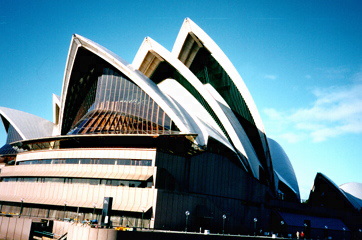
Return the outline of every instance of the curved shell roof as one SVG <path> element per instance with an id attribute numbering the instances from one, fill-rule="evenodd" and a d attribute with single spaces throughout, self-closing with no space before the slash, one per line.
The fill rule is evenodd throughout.
<path id="1" fill-rule="evenodd" d="M 208 138 L 211 137 L 217 140 L 227 146 L 233 150 L 232 146 L 224 135 L 219 127 L 202 105 L 184 88 L 174 79 L 167 79 L 162 82 L 158 84 L 159 88 L 169 97 L 175 101 L 175 105 L 179 106 L 180 111 L 187 113 L 190 117 L 194 119 L 196 126 L 199 135 L 197 140 L 206 145 L 207 145 Z M 184 100 L 187 99 L 187 101 Z"/>
<path id="2" fill-rule="evenodd" d="M 16 132 L 22 140 L 65 134 L 69 131 L 69 124 L 64 124 L 67 119 L 71 100 L 72 86 L 80 86 L 77 81 L 73 81 L 72 75 L 75 70 L 75 64 L 82 51 L 88 53 L 122 74 L 143 91 L 164 111 L 182 133 L 187 134 L 197 134 L 196 143 L 200 146 L 206 146 L 209 138 L 215 139 L 237 153 L 246 170 L 251 172 L 255 178 L 261 179 L 261 171 L 267 175 L 262 178 L 267 179 L 271 186 L 274 186 L 273 165 L 274 163 L 277 177 L 288 186 L 299 196 L 299 190 L 293 169 L 288 158 L 282 148 L 274 140 L 269 140 L 270 150 L 273 157 L 273 164 L 271 159 L 263 125 L 255 104 L 245 84 L 237 71 L 230 61 L 218 46 L 205 32 L 189 19 L 185 19 L 171 53 L 151 38 L 146 38 L 135 57 L 132 65 L 107 49 L 92 41 L 79 35 L 73 35 L 70 45 L 63 81 L 62 93 L 60 97 L 54 96 L 53 101 L 55 124 L 30 114 L 6 108 L 0 108 L 0 114 Z M 209 82 L 205 82 L 190 68 L 198 51 L 193 51 L 193 47 L 198 49 L 203 48 L 212 58 L 221 75 L 228 76 L 224 80 L 220 77 L 221 86 L 217 86 L 218 77 Z M 157 69 L 159 63 L 164 63 L 176 70 L 183 82 L 171 77 L 166 77 L 159 81 L 154 81 L 151 76 Z M 203 65 L 202 61 L 195 61 L 196 64 Z M 190 41 L 190 35 L 194 42 Z M 228 93 L 233 97 L 227 97 Z M 239 109 L 238 105 L 243 105 Z"/>
<path id="3" fill-rule="evenodd" d="M 11 139 L 10 141 L 24 140 L 44 137 L 52 135 L 54 124 L 51 122 L 40 117 L 21 111 L 4 107 L 0 107 L 0 114 L 2 118 L 6 120 L 9 124 L 7 132 L 9 128 L 13 128 L 21 139 Z M 8 139 L 10 136 L 8 134 Z"/>
<path id="4" fill-rule="evenodd" d="M 339 186 L 340 189 L 344 191 L 347 197 L 351 202 L 357 209 L 362 209 L 362 183 L 352 182 L 348 183 L 346 183 Z"/>
<path id="5" fill-rule="evenodd" d="M 194 73 L 202 78 L 204 83 L 210 83 L 216 91 L 227 103 L 227 107 L 236 115 L 237 120 L 247 134 L 261 165 L 261 169 L 265 170 L 266 177 L 270 182 L 274 182 L 273 178 L 272 165 L 269 152 L 268 145 L 264 129 L 259 113 L 249 91 L 241 77 L 229 59 L 220 48 L 201 28 L 188 18 L 186 18 L 176 39 L 172 52 L 181 61 Z M 202 64 L 200 69 L 200 60 L 205 62 L 208 66 Z M 256 164 L 251 164 L 255 174 Z"/>
<path id="6" fill-rule="evenodd" d="M 189 118 L 184 118 L 176 109 L 173 104 L 160 90 L 155 83 L 154 83 L 142 74 L 134 69 L 124 60 L 105 48 L 94 42 L 86 38 L 79 35 L 73 35 L 72 39 L 64 76 L 63 87 L 61 99 L 60 126 L 60 132 L 62 132 L 65 111 L 67 111 L 65 107 L 67 99 L 67 93 L 69 88 L 70 80 L 75 59 L 77 55 L 77 50 L 81 47 L 98 56 L 110 64 L 130 79 L 145 92 L 170 116 L 182 133 L 190 133 L 190 123 L 188 122 Z"/>
<path id="7" fill-rule="evenodd" d="M 260 164 L 246 134 L 245 134 L 244 130 L 240 125 L 233 112 L 228 105 L 222 98 L 213 88 L 211 85 L 203 85 L 195 75 L 178 59 L 158 43 L 150 38 L 146 38 L 135 57 L 133 64 L 135 68 L 144 69 L 144 65 L 148 63 L 150 55 L 155 55 L 163 61 L 165 61 L 178 71 L 183 77 L 202 97 L 210 107 L 209 113 L 217 115 L 215 117 L 219 122 L 222 128 L 223 127 L 227 137 L 231 140 L 230 144 L 234 145 L 237 151 L 241 153 L 244 158 L 248 159 L 247 166 L 250 166 L 253 173 L 256 178 L 259 178 L 259 170 Z M 147 74 L 147 70 L 143 71 Z M 152 70 L 149 74 L 153 74 Z M 156 70 L 157 66 L 153 68 Z"/>
<path id="8" fill-rule="evenodd" d="M 362 183 L 352 182 L 348 183 L 346 183 L 339 186 L 339 188 L 340 188 L 344 191 L 362 200 Z"/>
<path id="9" fill-rule="evenodd" d="M 362 199 L 360 198 L 361 194 L 361 186 L 362 184 L 358 183 L 349 183 L 341 185 L 341 187 L 338 187 L 332 180 L 322 173 L 317 173 L 315 180 L 314 186 L 319 185 L 322 180 L 330 186 L 338 195 L 334 195 L 334 197 L 339 195 L 341 199 L 357 210 L 360 211 L 362 208 Z M 331 201 L 335 201 L 335 199 L 327 199 Z"/>
<path id="10" fill-rule="evenodd" d="M 184 22 L 178 35 L 173 48 L 172 53 L 179 57 L 183 46 L 189 33 L 196 35 L 196 38 L 200 39 L 201 43 L 197 43 L 205 46 L 212 54 L 217 61 L 226 71 L 230 76 L 232 80 L 236 85 L 241 94 L 245 100 L 252 115 L 256 125 L 260 131 L 265 132 L 264 127 L 257 109 L 255 104 L 250 93 L 240 75 L 231 62 L 228 58 L 216 43 L 196 24 L 190 19 L 186 18 Z"/>
<path id="11" fill-rule="evenodd" d="M 268 138 L 268 141 L 271 155 L 273 163 L 274 170 L 278 177 L 280 181 L 281 181 L 286 185 L 300 198 L 299 186 L 298 185 L 297 179 L 295 174 L 294 169 L 287 155 L 283 149 L 275 140 Z M 278 184 L 277 182 L 276 180 L 276 184 Z"/>

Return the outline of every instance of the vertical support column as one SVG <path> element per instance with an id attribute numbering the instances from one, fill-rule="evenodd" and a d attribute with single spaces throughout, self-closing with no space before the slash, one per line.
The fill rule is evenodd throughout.
<path id="1" fill-rule="evenodd" d="M 103 206 L 101 222 L 101 225 L 106 227 L 109 228 L 112 226 L 110 218 L 111 218 L 112 210 L 113 197 L 104 197 Z"/>

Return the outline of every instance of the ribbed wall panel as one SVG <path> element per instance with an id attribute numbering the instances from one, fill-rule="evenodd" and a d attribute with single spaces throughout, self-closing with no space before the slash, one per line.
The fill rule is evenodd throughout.
<path id="1" fill-rule="evenodd" d="M 20 165 L 4 167 L 1 172 L 0 177 L 67 177 L 98 178 L 102 179 L 106 178 L 130 180 L 139 180 L 144 181 L 148 179 L 153 176 L 156 167 L 140 166 L 116 165 L 107 165 L 85 164 L 45 164 L 39 165 Z"/>
<path id="2" fill-rule="evenodd" d="M 109 158 L 124 159 L 146 159 L 151 160 L 155 159 L 156 151 L 155 149 L 135 149 L 129 148 L 127 149 L 79 149 L 81 150 L 76 149 L 60 150 L 45 151 L 41 151 L 18 153 L 16 160 L 18 161 L 31 160 L 46 159 L 69 158 L 100 158 L 105 159 Z"/>
<path id="3" fill-rule="evenodd" d="M 65 202 L 69 206 L 76 206 L 88 208 L 93 208 L 95 203 L 97 207 L 101 209 L 104 197 L 113 197 L 113 210 L 140 212 L 149 210 L 154 204 L 154 195 L 157 190 L 153 188 L 136 188 L 96 185 L 74 184 L 50 183 L 8 182 L 0 182 L 0 189 L 3 189 L 0 193 L 0 200 L 3 201 L 16 202 L 20 203 L 21 198 L 26 203 L 53 205 L 64 206 Z M 47 195 L 54 189 L 54 194 Z M 85 198 L 84 196 L 95 196 L 93 197 Z M 35 191 L 38 194 L 34 194 Z"/>

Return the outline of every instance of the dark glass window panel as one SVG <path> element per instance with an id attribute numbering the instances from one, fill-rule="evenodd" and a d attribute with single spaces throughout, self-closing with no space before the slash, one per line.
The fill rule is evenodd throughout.
<path id="1" fill-rule="evenodd" d="M 109 185 L 114 186 L 120 186 L 121 181 L 119 180 L 111 180 L 111 184 Z"/>
<path id="2" fill-rule="evenodd" d="M 80 184 L 84 184 L 89 183 L 89 179 L 74 178 L 72 179 L 72 183 Z"/>
<path id="3" fill-rule="evenodd" d="M 100 179 L 89 179 L 89 184 L 92 185 L 99 185 L 100 183 Z"/>
<path id="4" fill-rule="evenodd" d="M 24 165 L 31 164 L 31 161 L 23 161 L 19 162 L 19 165 Z"/>
<path id="5" fill-rule="evenodd" d="M 102 185 L 113 186 L 130 187 L 145 188 L 149 188 L 153 186 L 152 177 L 150 180 L 146 181 L 133 181 L 129 180 L 107 179 L 101 179 L 79 178 L 53 178 L 49 177 L 43 178 L 30 177 L 22 178 L 13 178 L 9 177 L 11 178 L 2 178 L 1 181 L 6 182 L 51 182 L 55 183 L 78 184 L 84 184 L 97 185 L 101 184 Z"/>
<path id="6" fill-rule="evenodd" d="M 120 186 L 128 186 L 129 185 L 129 181 L 125 181 L 121 180 L 120 183 L 119 187 Z"/>
<path id="7" fill-rule="evenodd" d="M 99 164 L 114 165 L 115 165 L 115 159 L 99 159 Z"/>
<path id="8" fill-rule="evenodd" d="M 53 159 L 52 162 L 52 164 L 64 164 L 65 162 L 65 160 L 59 159 Z"/>
<path id="9" fill-rule="evenodd" d="M 91 159 L 80 159 L 80 164 L 91 164 Z"/>
<path id="10" fill-rule="evenodd" d="M 139 187 L 141 183 L 140 181 L 129 181 L 129 187 Z"/>
<path id="11" fill-rule="evenodd" d="M 144 166 L 152 166 L 152 160 L 148 160 L 122 159 L 43 159 L 41 160 L 31 160 L 18 162 L 18 165 L 35 164 L 95 164 L 114 165 L 123 165 Z"/>
<path id="12" fill-rule="evenodd" d="M 124 165 L 131 165 L 131 160 L 129 160 L 125 159 L 124 161 Z"/>
<path id="13" fill-rule="evenodd" d="M 65 164 L 79 164 L 79 159 L 66 159 L 65 162 Z"/>

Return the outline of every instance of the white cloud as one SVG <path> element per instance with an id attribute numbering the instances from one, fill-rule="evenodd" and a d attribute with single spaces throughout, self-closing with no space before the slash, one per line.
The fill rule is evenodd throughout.
<path id="1" fill-rule="evenodd" d="M 265 109 L 264 112 L 268 117 L 272 124 L 275 124 L 274 133 L 290 142 L 303 141 L 306 137 L 310 138 L 315 142 L 319 142 L 327 140 L 331 138 L 347 134 L 362 134 L 362 71 L 354 76 L 353 84 L 349 85 L 319 89 L 314 90 L 315 101 L 308 107 L 302 108 L 287 112 L 274 109 Z"/>
<path id="2" fill-rule="evenodd" d="M 280 138 L 287 140 L 290 143 L 294 143 L 302 141 L 304 138 L 305 140 L 305 135 L 301 134 L 291 133 L 293 132 L 288 132 L 283 134 L 282 135 L 281 133 Z"/>
<path id="3" fill-rule="evenodd" d="M 297 129 L 309 131 L 315 131 L 320 129 L 323 128 L 323 124 L 317 123 L 307 122 L 309 123 L 303 122 L 298 122 L 300 123 L 295 123 L 295 128 Z"/>
<path id="4" fill-rule="evenodd" d="M 324 68 L 317 69 L 319 70 L 322 72 L 323 72 L 325 78 L 328 79 L 344 79 L 346 76 L 350 71 L 350 69 L 346 67 L 340 66 L 342 67 Z"/>
<path id="5" fill-rule="evenodd" d="M 277 79 L 277 76 L 276 75 L 272 75 L 268 74 L 269 75 L 264 75 L 265 80 L 266 79 L 270 79 L 273 80 Z"/>
<path id="6" fill-rule="evenodd" d="M 283 119 L 283 117 L 282 113 L 277 111 L 278 110 L 271 108 L 267 108 L 269 109 L 264 109 L 264 112 L 273 120 L 279 120 Z"/>

